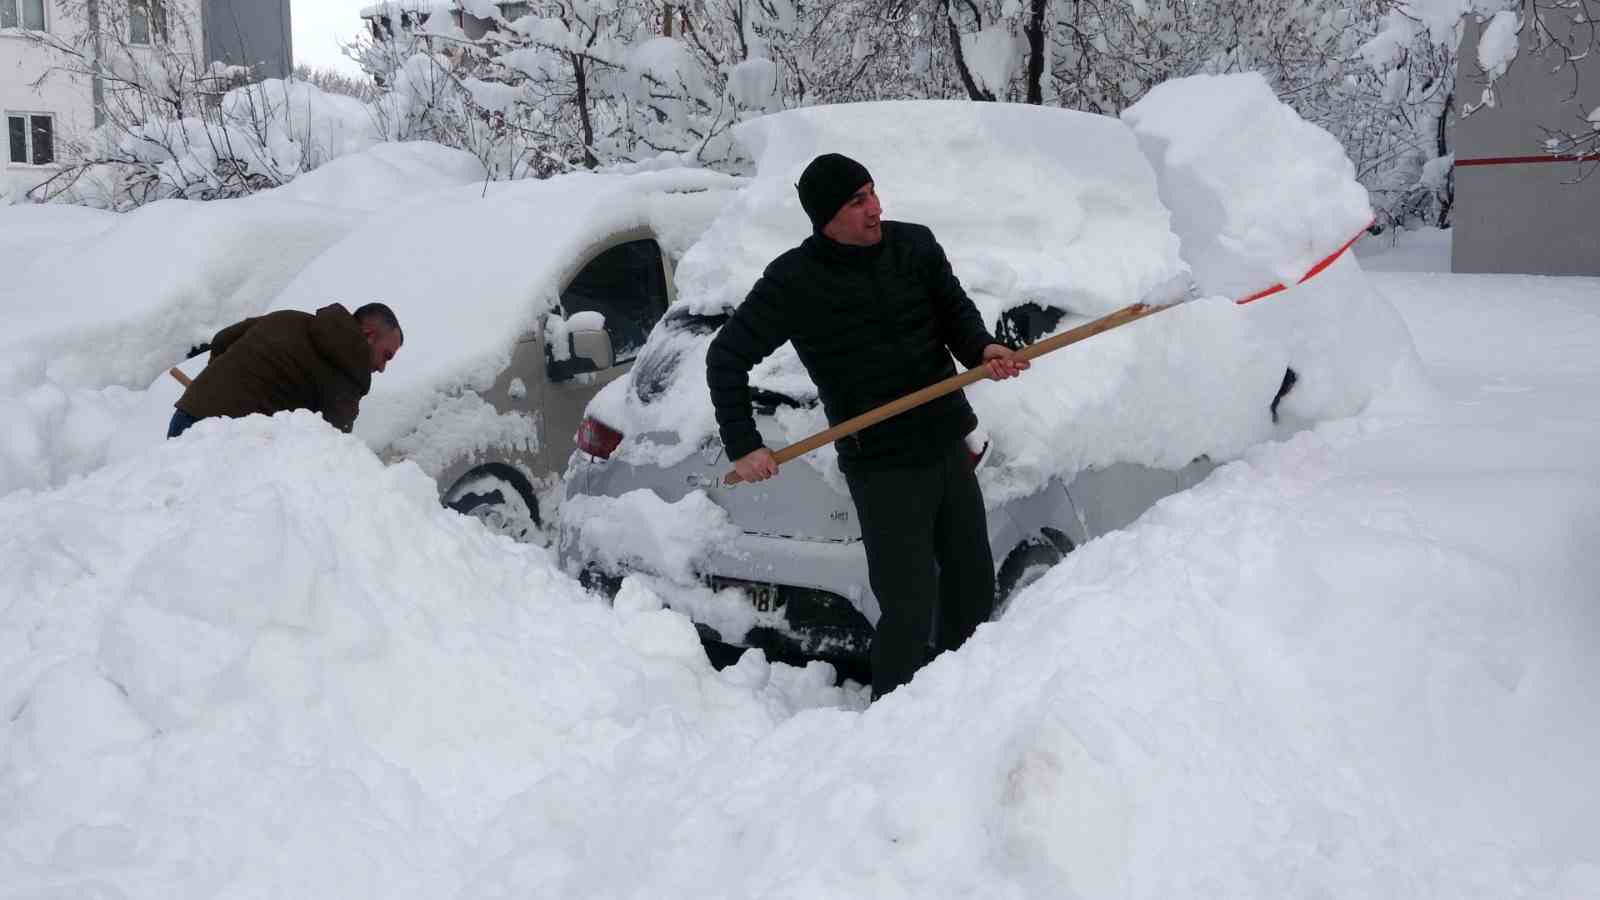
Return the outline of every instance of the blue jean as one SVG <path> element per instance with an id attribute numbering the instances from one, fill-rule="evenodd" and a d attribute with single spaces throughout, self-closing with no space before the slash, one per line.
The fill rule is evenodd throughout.
<path id="1" fill-rule="evenodd" d="M 167 437 L 169 439 L 177 437 L 199 420 L 181 409 L 176 409 L 170 421 Z"/>

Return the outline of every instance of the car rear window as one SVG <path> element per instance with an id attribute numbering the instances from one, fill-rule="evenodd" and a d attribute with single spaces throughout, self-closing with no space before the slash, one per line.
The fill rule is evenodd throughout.
<path id="1" fill-rule="evenodd" d="M 692 313 L 685 309 L 674 309 L 669 312 L 640 354 L 632 371 L 634 391 L 640 402 L 647 404 L 660 397 L 676 377 L 685 352 L 697 342 L 691 339 L 713 334 L 728 321 L 729 315 L 724 313 L 706 315 Z"/>

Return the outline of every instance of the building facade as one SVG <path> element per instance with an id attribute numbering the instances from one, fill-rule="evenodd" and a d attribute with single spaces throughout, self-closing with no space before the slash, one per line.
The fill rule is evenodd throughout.
<path id="1" fill-rule="evenodd" d="M 1533 28 L 1524 26 L 1518 58 L 1494 87 L 1497 102 L 1457 121 L 1451 141 L 1456 155 L 1452 239 L 1452 270 L 1458 272 L 1600 276 L 1600 159 L 1552 155 L 1544 150 L 1545 128 L 1580 132 L 1600 101 L 1600 53 L 1574 63 L 1576 70 L 1553 71 L 1561 56 L 1538 55 L 1532 50 Z M 1457 98 L 1477 99 L 1485 79 L 1477 61 L 1481 26 L 1468 20 L 1458 59 Z M 1545 25 L 1560 27 L 1560 17 L 1549 16 Z M 1588 27 L 1567 22 L 1573 30 Z"/>
<path id="2" fill-rule="evenodd" d="M 288 78 L 293 66 L 290 0 L 205 0 L 203 7 L 203 32 L 207 59 L 251 68 L 256 78 Z"/>
<path id="3" fill-rule="evenodd" d="M 0 191 L 16 199 L 59 172 L 67 141 L 87 135 L 101 119 L 105 87 L 94 79 L 63 70 L 67 57 L 39 43 L 41 38 L 67 46 L 87 46 L 96 33 L 137 55 L 172 49 L 235 65 L 251 65 L 258 77 L 284 77 L 292 66 L 288 0 L 90 0 L 86 3 L 63 0 L 0 0 L 0 112 L 5 124 L 4 146 L 0 148 Z"/>

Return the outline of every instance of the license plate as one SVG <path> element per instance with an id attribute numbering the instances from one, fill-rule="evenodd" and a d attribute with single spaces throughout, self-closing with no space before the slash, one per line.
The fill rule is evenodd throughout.
<path id="1" fill-rule="evenodd" d="M 754 609 L 759 612 L 768 612 L 781 608 L 783 604 L 777 585 L 718 577 L 711 577 L 711 587 L 715 590 L 734 588 L 739 589 L 748 597 Z"/>
<path id="2" fill-rule="evenodd" d="M 758 612 L 767 612 L 777 609 L 781 604 L 776 586 L 768 584 L 748 584 L 744 586 L 751 599 L 752 604 Z"/>

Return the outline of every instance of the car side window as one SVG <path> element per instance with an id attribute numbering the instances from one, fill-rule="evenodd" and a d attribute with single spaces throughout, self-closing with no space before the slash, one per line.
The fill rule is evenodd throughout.
<path id="1" fill-rule="evenodd" d="M 572 279 L 560 298 L 562 316 L 570 320 L 579 313 L 595 312 L 604 316 L 605 328 L 611 342 L 615 365 L 629 362 L 635 358 L 654 325 L 667 310 L 668 294 L 660 247 L 652 238 L 621 244 L 606 250 L 592 260 Z M 556 360 L 551 353 L 550 376 L 553 380 L 564 380 L 585 371 L 593 371 L 593 366 L 585 359 Z"/>

